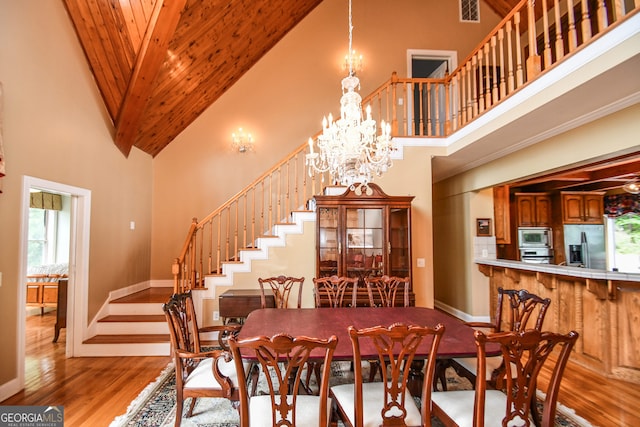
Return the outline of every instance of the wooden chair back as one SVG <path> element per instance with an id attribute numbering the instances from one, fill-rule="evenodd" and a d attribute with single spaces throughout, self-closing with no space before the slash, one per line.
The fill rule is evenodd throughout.
<path id="1" fill-rule="evenodd" d="M 551 302 L 550 298 L 542 298 L 523 289 L 517 290 L 500 288 L 499 286 L 498 291 L 495 321 L 494 332 L 507 331 L 521 331 L 530 328 L 529 323 L 533 315 L 537 313 L 533 329 L 542 330 L 544 319 L 548 308 Z M 503 318 L 506 311 L 507 319 Z"/>
<path id="2" fill-rule="evenodd" d="M 534 329 L 523 331 L 513 331 L 485 334 L 481 331 L 475 332 L 478 349 L 478 373 L 476 381 L 475 413 L 474 425 L 480 427 L 484 425 L 484 411 L 487 398 L 486 393 L 486 365 L 485 343 L 494 343 L 501 344 L 503 358 L 511 363 L 506 364 L 504 390 L 506 397 L 505 417 L 502 425 L 509 425 L 508 420 L 529 420 L 533 415 L 531 411 L 536 398 L 537 380 L 538 375 L 543 365 L 549 361 L 549 356 L 557 346 L 561 347 L 556 359 L 551 375 L 544 403 L 541 423 L 543 427 L 554 427 L 558 395 L 561 381 L 566 365 L 579 334 L 573 330 L 566 335 L 549 332 L 544 332 Z"/>
<path id="3" fill-rule="evenodd" d="M 242 339 L 230 338 L 229 343 L 238 373 L 243 372 L 244 368 L 240 358 L 244 356 L 256 362 L 265 374 L 269 395 L 259 395 L 249 396 L 246 382 L 240 384 L 240 427 L 248 427 L 250 423 L 249 416 L 257 414 L 255 409 L 250 410 L 250 406 L 264 410 L 259 421 L 271 418 L 273 426 L 293 426 L 311 425 L 328 426 L 331 411 L 328 405 L 328 389 L 331 362 L 337 343 L 337 337 L 333 336 L 328 339 L 320 339 L 305 337 L 294 337 L 284 334 L 279 334 L 272 337 L 265 336 Z M 323 367 L 318 394 L 310 396 L 299 393 L 302 384 L 301 377 L 305 365 L 309 362 L 311 357 L 315 360 L 322 361 Z M 300 417 L 306 416 L 313 418 L 313 423 Z M 265 404 L 265 399 L 269 399 L 270 404 Z M 243 379 L 247 375 L 238 375 Z"/>
<path id="4" fill-rule="evenodd" d="M 375 348 L 381 368 L 384 394 L 384 407 L 373 409 L 382 415 L 382 425 L 406 426 L 405 419 L 407 412 L 405 405 L 416 405 L 407 387 L 409 379 L 410 369 L 418 348 L 423 340 L 431 340 L 430 353 L 424 371 L 424 379 L 421 392 L 422 406 L 420 410 L 423 425 L 430 425 L 431 415 L 431 392 L 437 352 L 440 341 L 445 330 L 444 325 L 439 324 L 434 327 L 408 325 L 397 323 L 388 327 L 380 326 L 361 329 L 349 326 L 349 334 L 352 342 L 354 357 L 355 409 L 355 426 L 365 425 L 363 411 L 364 403 L 361 348 L 365 345 Z"/>
<path id="5" fill-rule="evenodd" d="M 357 307 L 357 290 L 359 279 L 333 275 L 329 277 L 313 278 L 315 299 L 316 307 L 327 307 L 326 303 L 323 304 L 323 300 L 328 302 L 328 306 L 333 308 L 340 307 Z"/>
<path id="6" fill-rule="evenodd" d="M 297 308 L 301 308 L 302 296 L 302 289 L 304 282 L 304 277 L 298 278 L 281 275 L 276 277 L 262 278 L 258 279 L 261 291 L 261 300 L 262 308 L 266 308 L 265 286 L 269 286 L 273 293 L 275 300 L 275 308 L 288 308 L 289 304 L 289 298 L 293 289 L 294 293 L 297 289 Z"/>
<path id="7" fill-rule="evenodd" d="M 531 293 L 524 289 L 516 290 L 499 287 L 498 292 L 496 310 L 493 322 L 466 322 L 467 325 L 477 328 L 487 329 L 491 332 L 511 331 L 518 332 L 532 327 L 538 331 L 542 330 L 543 323 L 551 300 Z M 473 372 L 476 364 L 469 359 L 469 367 L 459 366 L 465 362 L 458 359 L 452 363 L 458 374 L 467 378 L 474 385 L 477 372 Z M 500 364 L 493 369 L 488 378 L 491 385 L 497 388 L 501 388 L 506 366 L 503 359 Z M 436 373 L 445 389 L 444 374 L 439 367 Z M 535 314 L 535 324 L 529 325 Z"/>
<path id="8" fill-rule="evenodd" d="M 394 276 L 383 275 L 379 277 L 365 277 L 365 282 L 369 296 L 370 304 L 372 307 L 376 306 L 376 300 L 381 301 L 379 305 L 386 307 L 395 307 L 401 300 L 404 307 L 410 306 L 410 300 L 409 296 L 410 290 L 410 280 L 408 276 L 403 278 Z M 402 292 L 402 299 L 398 298 L 400 292 Z"/>
<path id="9" fill-rule="evenodd" d="M 227 344 L 228 337 L 238 333 L 241 325 L 232 325 L 212 326 L 200 328 L 198 324 L 191 291 L 172 295 L 168 302 L 162 305 L 168 326 L 171 343 L 171 354 L 174 361 L 176 376 L 176 414 L 181 414 L 185 398 L 192 397 L 187 417 L 191 416 L 197 397 L 221 397 L 236 401 L 239 397 L 234 367 L 230 362 L 230 355 Z M 197 375 L 198 368 L 212 373 L 211 384 L 195 387 L 190 382 L 191 374 Z M 203 351 L 200 333 L 213 332 L 217 333 L 217 348 L 207 351 Z M 181 420 L 181 415 L 177 415 L 175 425 L 179 427 Z"/>

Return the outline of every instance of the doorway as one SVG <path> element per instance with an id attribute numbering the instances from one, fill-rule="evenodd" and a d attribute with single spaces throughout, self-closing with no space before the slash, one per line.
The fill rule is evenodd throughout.
<path id="1" fill-rule="evenodd" d="M 422 86 L 416 83 L 412 89 L 413 96 L 408 99 L 409 105 L 408 111 L 412 111 L 411 116 L 412 124 L 410 128 L 413 135 L 428 136 L 444 136 L 446 118 L 445 87 L 441 85 Z M 409 78 L 443 78 L 457 68 L 457 51 L 428 50 L 407 50 L 407 69 Z M 452 112 L 456 111 L 457 100 L 451 98 L 449 109 Z"/>
<path id="2" fill-rule="evenodd" d="M 68 242 L 62 242 L 61 247 L 68 251 L 68 286 L 65 354 L 66 358 L 73 357 L 81 343 L 83 326 L 82 319 L 86 319 L 87 307 L 86 300 L 88 277 L 89 236 L 91 192 L 85 189 L 28 176 L 24 176 L 22 189 L 21 236 L 20 268 L 22 283 L 27 283 L 29 248 L 29 222 L 31 202 L 31 192 L 35 190 L 63 196 L 69 205 L 66 220 L 68 231 L 63 232 L 68 238 Z M 24 389 L 25 363 L 26 309 L 19 309 L 18 314 L 18 379 L 20 387 Z M 19 286 L 19 301 L 20 307 L 26 307 L 26 286 Z"/>

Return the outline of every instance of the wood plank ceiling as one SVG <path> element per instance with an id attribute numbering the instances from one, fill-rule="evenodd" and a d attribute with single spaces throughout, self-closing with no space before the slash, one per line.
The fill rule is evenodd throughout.
<path id="1" fill-rule="evenodd" d="M 113 124 L 114 143 L 127 157 L 133 145 L 154 157 L 212 104 L 298 23 L 323 0 L 63 0 Z M 519 0 L 485 0 L 499 15 L 505 16 Z"/>

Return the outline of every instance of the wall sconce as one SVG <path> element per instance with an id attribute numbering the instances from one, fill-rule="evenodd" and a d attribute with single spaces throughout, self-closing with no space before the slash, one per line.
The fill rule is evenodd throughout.
<path id="1" fill-rule="evenodd" d="M 234 150 L 240 153 L 244 153 L 249 152 L 254 150 L 254 142 L 252 137 L 250 133 L 245 133 L 242 128 L 239 128 L 237 133 L 232 133 L 232 146 Z"/>
<path id="2" fill-rule="evenodd" d="M 363 54 L 357 54 L 355 50 L 350 51 L 352 52 L 346 54 L 344 58 L 343 66 L 343 70 L 346 71 L 352 72 L 357 74 L 357 72 L 361 72 L 363 68 Z"/>

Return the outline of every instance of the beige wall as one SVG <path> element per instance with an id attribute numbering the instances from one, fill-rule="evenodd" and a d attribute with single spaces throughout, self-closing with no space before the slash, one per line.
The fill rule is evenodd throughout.
<path id="1" fill-rule="evenodd" d="M 28 1 L 0 0 L 0 80 L 4 85 L 4 144 L 8 171 L 0 201 L 0 271 L 2 275 L 0 321 L 5 345 L 0 352 L 0 386 L 16 376 L 17 310 L 18 290 L 22 280 L 19 268 L 21 176 L 27 175 L 89 190 L 92 196 L 88 298 L 88 317 L 92 319 L 110 291 L 147 280 L 169 278 L 171 261 L 179 250 L 192 217 L 203 217 L 320 129 L 322 115 L 338 111 L 342 60 L 347 46 L 347 1 L 325 0 L 222 97 L 154 160 L 134 148 L 127 159 L 113 145 L 111 124 L 62 3 L 54 0 Z M 459 24 L 457 3 L 434 0 L 355 0 L 353 4 L 354 47 L 365 56 L 365 70 L 360 74 L 363 96 L 390 78 L 392 70 L 406 76 L 406 49 L 457 50 L 462 60 L 499 20 L 493 12 L 481 5 L 482 24 Z M 417 273 L 419 299 L 424 305 L 432 302 L 430 170 L 427 156 L 415 178 L 400 168 L 389 174 L 389 183 L 380 183 L 389 194 L 417 194 L 414 215 L 414 256 L 425 257 L 428 266 Z M 257 152 L 242 157 L 227 150 L 231 133 L 240 125 L 255 135 Z M 129 230 L 129 221 L 136 221 L 136 230 Z M 410 189 L 415 182 L 419 189 Z"/>
<path id="2" fill-rule="evenodd" d="M 575 165 L 639 150 L 638 137 L 640 133 L 640 105 L 635 105 L 603 118 L 451 178 L 434 186 L 434 228 L 443 234 L 437 233 L 435 242 L 437 249 L 434 254 L 435 276 L 435 300 L 472 316 L 488 316 L 488 279 L 479 274 L 473 260 L 473 237 L 475 233 L 475 217 L 493 217 L 492 198 L 486 190 L 495 185 L 505 183 L 571 165 Z"/>
<path id="3" fill-rule="evenodd" d="M 323 115 L 339 113 L 340 83 L 345 74 L 341 67 L 348 41 L 348 2 L 341 0 L 325 0 L 288 34 L 196 121 L 154 159 L 154 199 L 152 279 L 170 279 L 171 264 L 181 248 L 193 217 L 202 218 L 254 180 L 267 169 L 320 130 Z M 394 70 L 402 76 L 407 76 L 406 49 L 458 50 L 459 61 L 467 56 L 475 46 L 498 22 L 496 15 L 482 5 L 482 24 L 459 24 L 457 2 L 436 0 L 355 0 L 353 4 L 354 48 L 364 54 L 364 71 L 358 74 L 362 84 L 361 95 L 366 95 L 389 79 Z M 256 152 L 242 155 L 230 151 L 230 134 L 241 126 L 252 133 L 256 141 Z M 391 194 L 403 194 L 392 190 L 382 187 Z M 465 35 L 452 40 L 450 34 Z M 410 183 L 401 186 L 406 193 Z M 404 179 L 411 181 L 405 169 Z"/>
<path id="4" fill-rule="evenodd" d="M 105 116 L 101 100 L 62 3 L 58 1 L 22 1 L 0 0 L 0 76 L 4 89 L 3 133 L 7 175 L 3 180 L 3 192 L 0 196 L 0 268 L 3 277 L 0 292 L 0 325 L 3 344 L 0 350 L 0 386 L 16 376 L 17 321 L 18 317 L 18 292 L 23 283 L 24 272 L 19 271 L 22 182 L 25 175 L 84 189 L 91 191 L 90 259 L 89 264 L 89 317 L 93 316 L 107 296 L 109 291 L 149 279 L 151 230 L 151 157 L 134 149 L 127 160 L 114 145 L 111 136 L 111 127 Z M 131 220 L 136 221 L 135 232 L 128 229 Z"/>

